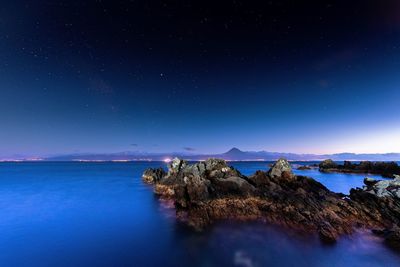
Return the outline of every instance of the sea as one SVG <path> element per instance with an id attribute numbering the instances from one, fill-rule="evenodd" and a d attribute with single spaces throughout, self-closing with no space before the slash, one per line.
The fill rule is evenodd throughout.
<path id="1" fill-rule="evenodd" d="M 250 222 L 220 221 L 201 232 L 197 232 L 176 220 L 173 206 L 167 202 L 159 201 L 154 195 L 151 186 L 144 184 L 141 180 L 141 175 L 147 167 L 167 167 L 164 162 L 10 162 L 0 164 L 0 267 L 44 267 L 149 266 L 241 266 L 245 267 L 266 266 L 294 266 L 299 267 L 322 266 L 350 266 L 354 267 L 383 266 L 400 266 L 400 255 L 387 248 L 381 239 L 368 232 L 359 232 L 340 239 L 335 245 L 323 245 L 314 234 L 305 236 L 280 227 L 259 222 Z M 321 173 L 316 169 L 302 171 L 294 170 L 298 174 L 313 177 L 331 190 L 337 192 L 348 193 L 351 187 L 362 187 L 364 175 L 356 174 Z M 268 170 L 270 162 L 229 162 L 246 176 L 258 170 Z M 383 179 L 375 174 L 368 176 Z"/>

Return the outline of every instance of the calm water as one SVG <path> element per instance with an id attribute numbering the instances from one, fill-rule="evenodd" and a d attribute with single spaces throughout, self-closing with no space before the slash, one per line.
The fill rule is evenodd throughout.
<path id="1" fill-rule="evenodd" d="M 382 241 L 369 234 L 362 233 L 340 240 L 336 246 L 325 246 L 320 244 L 317 238 L 299 236 L 281 229 L 259 223 L 244 223 L 222 222 L 201 233 L 196 233 L 175 221 L 174 212 L 166 203 L 161 203 L 153 196 L 152 188 L 142 183 L 140 179 L 142 171 L 149 167 L 158 167 L 163 163 L 0 163 L 0 266 L 77 266 L 263 266 L 399 266 L 400 256 L 388 250 L 382 245 Z M 332 190 L 339 192 L 347 192 L 350 187 L 362 185 L 363 175 L 322 174 L 315 170 L 296 172 L 314 177 Z M 253 162 L 240 162 L 232 164 L 245 174 L 249 174 L 258 169 L 267 169 L 267 163 Z"/>

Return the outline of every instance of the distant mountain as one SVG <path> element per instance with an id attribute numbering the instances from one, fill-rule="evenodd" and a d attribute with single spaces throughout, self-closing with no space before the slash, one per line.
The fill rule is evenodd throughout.
<path id="1" fill-rule="evenodd" d="M 204 160 L 211 157 L 234 161 L 269 161 L 276 160 L 282 157 L 292 161 L 315 161 L 327 159 L 332 159 L 338 161 L 346 160 L 359 161 L 363 160 L 378 161 L 400 161 L 400 153 L 372 154 L 361 154 L 349 153 L 327 154 L 322 155 L 314 154 L 306 154 L 286 153 L 262 151 L 243 151 L 235 147 L 224 153 L 218 154 L 197 154 L 176 152 L 170 153 L 128 152 L 96 154 L 73 154 L 48 157 L 43 160 L 60 161 L 119 161 L 126 160 L 131 161 L 136 160 L 147 161 L 145 160 L 160 161 L 168 160 L 175 157 L 179 157 L 189 160 Z"/>
<path id="2" fill-rule="evenodd" d="M 220 155 L 221 158 L 233 160 L 241 160 L 246 158 L 250 152 L 244 152 L 240 150 L 237 148 L 233 148 L 228 151 Z"/>
<path id="3" fill-rule="evenodd" d="M 240 156 L 246 153 L 242 151 L 235 147 L 231 149 L 227 152 L 223 154 L 227 155 L 232 156 Z"/>

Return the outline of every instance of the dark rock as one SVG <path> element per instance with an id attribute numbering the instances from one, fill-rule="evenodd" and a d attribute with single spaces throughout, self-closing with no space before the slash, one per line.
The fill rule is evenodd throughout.
<path id="1" fill-rule="evenodd" d="M 350 170 L 355 168 L 355 164 L 354 166 L 350 161 L 344 161 L 343 167 L 346 169 L 349 169 Z"/>
<path id="2" fill-rule="evenodd" d="M 187 195 L 182 197 L 187 198 L 187 201 L 191 203 L 195 203 L 207 200 L 209 197 L 209 191 L 210 181 L 205 179 L 200 176 L 196 175 L 192 175 L 194 176 L 185 176 L 184 181 L 186 185 L 185 189 L 187 193 Z"/>
<path id="3" fill-rule="evenodd" d="M 380 237 L 384 238 L 386 245 L 395 250 L 400 251 L 400 230 L 396 225 L 396 227 L 389 229 L 374 229 L 373 228 L 372 233 Z"/>
<path id="4" fill-rule="evenodd" d="M 336 242 L 338 238 L 338 233 L 333 226 L 329 224 L 331 223 L 323 222 L 320 226 L 318 230 L 318 233 L 320 238 L 322 242 L 329 244 L 331 244 Z"/>
<path id="5" fill-rule="evenodd" d="M 367 177 L 363 179 L 365 180 L 363 181 L 365 185 L 370 186 L 372 186 L 378 182 L 378 181 L 372 178 Z"/>
<path id="6" fill-rule="evenodd" d="M 287 160 L 282 158 L 272 165 L 270 171 L 269 169 L 268 175 L 273 178 L 276 177 L 285 177 L 285 179 L 290 179 L 294 177 L 291 166 Z"/>
<path id="7" fill-rule="evenodd" d="M 225 219 L 248 220 L 262 219 L 263 221 L 317 234 L 323 242 L 331 243 L 336 241 L 342 234 L 350 234 L 358 227 L 370 229 L 389 229 L 400 225 L 400 202 L 396 195 L 398 189 L 396 184 L 400 177 L 396 177 L 395 181 L 378 181 L 365 179 L 366 188 L 352 189 L 349 196 L 332 192 L 320 183 L 310 178 L 303 176 L 297 176 L 292 173 L 290 164 L 284 158 L 277 161 L 268 172 L 259 171 L 248 177 L 226 164 L 223 160 L 211 159 L 193 164 L 188 164 L 184 160 L 174 159 L 170 165 L 167 175 L 160 172 L 153 180 L 155 184 L 155 193 L 162 197 L 174 200 L 178 218 L 183 220 L 196 229 L 202 229 L 216 220 Z M 397 245 L 398 232 L 383 235 L 392 247 Z M 144 172 L 146 177 L 153 177 L 154 170 Z M 332 166 L 333 162 L 326 162 L 321 166 Z"/>
<path id="8" fill-rule="evenodd" d="M 378 181 L 371 178 L 365 178 L 363 183 L 367 186 L 363 189 L 367 192 L 375 195 L 379 197 L 394 197 L 399 199 L 400 202 L 400 176 L 396 175 L 395 174 L 395 178 L 392 180 L 382 180 Z"/>
<path id="9" fill-rule="evenodd" d="M 360 162 L 357 166 L 356 164 L 355 169 L 364 171 L 368 173 L 370 173 L 373 168 L 373 163 L 369 161 L 364 161 Z"/>
<path id="10" fill-rule="evenodd" d="M 168 166 L 168 170 L 169 174 L 171 174 L 178 173 L 187 166 L 187 162 L 184 160 L 178 158 L 174 158 L 169 164 Z"/>
<path id="11" fill-rule="evenodd" d="M 312 168 L 308 166 L 307 166 L 303 165 L 305 166 L 300 166 L 296 169 L 299 170 L 311 170 Z"/>
<path id="12" fill-rule="evenodd" d="M 400 229 L 389 230 L 385 237 L 385 243 L 390 247 L 395 250 L 400 251 Z"/>
<path id="13" fill-rule="evenodd" d="M 331 159 L 327 159 L 327 160 L 322 161 L 319 165 L 320 170 L 324 170 L 333 169 L 337 168 L 338 165 L 332 160 Z"/>
<path id="14" fill-rule="evenodd" d="M 375 163 L 370 163 L 372 164 L 370 172 L 373 173 L 378 174 L 380 174 L 384 177 L 393 178 L 394 176 L 394 174 L 399 175 L 400 175 L 400 166 L 395 162 L 373 162 Z"/>
<path id="15" fill-rule="evenodd" d="M 150 184 L 156 183 L 160 181 L 166 174 L 166 173 L 163 168 L 159 168 L 155 169 L 151 168 L 146 170 L 145 171 L 142 176 L 143 181 Z"/>
<path id="16" fill-rule="evenodd" d="M 344 164 L 342 165 L 337 164 L 331 160 L 325 160 L 319 164 L 319 170 L 322 172 L 335 172 L 352 173 L 379 174 L 384 177 L 393 178 L 395 174 L 400 174 L 400 167 L 397 163 L 393 162 L 377 162 L 363 161 L 357 164 L 356 163 L 352 163 L 348 161 L 344 161 Z"/>
<path id="17" fill-rule="evenodd" d="M 159 180 L 156 187 L 160 187 L 156 191 L 160 193 L 164 191 L 163 188 L 168 185 L 170 188 L 167 195 L 171 195 L 171 191 L 174 191 L 175 198 L 179 199 L 180 206 L 187 206 L 211 198 L 222 197 L 232 195 L 242 195 L 246 196 L 255 191 L 254 186 L 250 184 L 246 177 L 233 168 L 228 166 L 224 160 L 218 159 L 209 159 L 205 161 L 190 165 L 185 161 L 178 159 L 174 159 L 168 167 L 168 172 L 163 179 Z"/>
<path id="18" fill-rule="evenodd" d="M 254 184 L 257 187 L 263 188 L 261 187 L 268 186 L 270 183 L 270 179 L 267 173 L 263 171 L 257 170 L 254 174 L 249 177 L 249 179 L 253 185 Z"/>

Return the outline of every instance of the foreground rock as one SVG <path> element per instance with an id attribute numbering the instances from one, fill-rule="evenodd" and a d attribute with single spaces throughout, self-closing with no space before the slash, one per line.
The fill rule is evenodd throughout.
<path id="1" fill-rule="evenodd" d="M 364 187 L 364 191 L 375 195 L 379 197 L 395 197 L 399 199 L 400 201 L 400 176 L 396 175 L 394 175 L 394 179 L 392 180 L 380 180 L 380 181 L 370 178 L 365 178 L 363 183 L 367 186 Z"/>
<path id="2" fill-rule="evenodd" d="M 383 235 L 389 244 L 396 244 L 397 230 L 393 230 L 399 225 L 400 211 L 398 199 L 393 194 L 381 196 L 373 194 L 368 186 L 362 189 L 352 189 L 350 196 L 334 193 L 330 191 L 320 183 L 308 177 L 294 175 L 288 162 L 283 159 L 277 161 L 268 172 L 259 171 L 248 177 L 243 175 L 235 169 L 227 165 L 225 161 L 217 159 L 210 159 L 206 161 L 190 165 L 185 161 L 178 159 L 174 159 L 169 166 L 168 172 L 160 179 L 149 179 L 145 177 L 158 177 L 160 171 L 148 170 L 144 176 L 145 181 L 155 182 L 155 193 L 162 197 L 174 200 L 178 218 L 197 229 L 201 229 L 219 219 L 253 220 L 260 219 L 267 222 L 281 225 L 309 233 L 314 232 L 319 234 L 321 240 L 328 242 L 335 242 L 340 235 L 352 233 L 356 228 L 375 229 L 377 233 L 392 231 L 391 234 Z M 390 186 L 385 188 L 392 192 Z M 378 181 L 371 186 L 378 185 Z"/>
<path id="3" fill-rule="evenodd" d="M 400 176 L 396 175 L 394 180 L 379 181 L 369 178 L 365 178 L 364 181 L 365 186 L 363 188 L 351 189 L 350 194 L 350 198 L 356 203 L 357 207 L 365 213 L 369 213 L 371 217 L 374 217 L 374 220 L 382 222 L 385 226 L 384 229 L 374 229 L 374 232 L 384 237 L 386 244 L 400 252 Z"/>
<path id="4" fill-rule="evenodd" d="M 319 170 L 323 172 L 334 172 L 353 173 L 378 174 L 384 177 L 392 178 L 396 175 L 400 175 L 400 166 L 395 162 L 377 162 L 363 161 L 359 163 L 353 163 L 349 161 L 344 161 L 343 165 L 338 164 L 333 161 L 329 159 L 322 161 L 319 165 Z"/>

